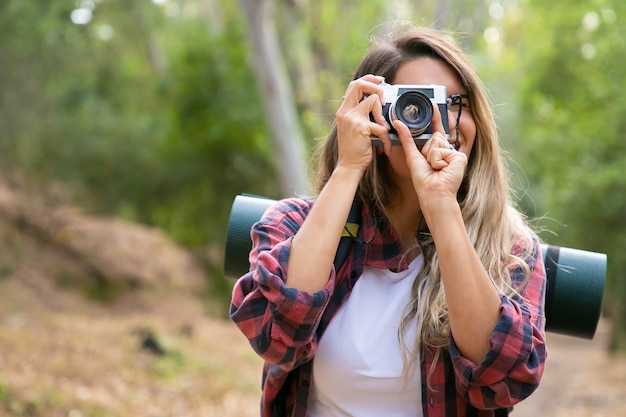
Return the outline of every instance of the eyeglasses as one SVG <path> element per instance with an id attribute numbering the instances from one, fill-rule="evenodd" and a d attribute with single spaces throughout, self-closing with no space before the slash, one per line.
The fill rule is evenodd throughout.
<path id="1" fill-rule="evenodd" d="M 454 94 L 447 98 L 447 106 L 448 110 L 456 114 L 456 127 L 455 125 L 456 134 L 454 147 L 458 150 L 459 125 L 462 112 L 463 108 L 469 109 L 469 96 L 460 94 Z"/>
<path id="2" fill-rule="evenodd" d="M 447 108 L 454 113 L 458 113 L 464 108 L 470 108 L 469 100 L 469 96 L 461 94 L 453 94 L 447 98 Z"/>

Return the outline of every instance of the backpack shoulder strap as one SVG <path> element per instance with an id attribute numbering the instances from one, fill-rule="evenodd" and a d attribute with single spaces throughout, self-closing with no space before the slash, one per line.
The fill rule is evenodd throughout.
<path id="1" fill-rule="evenodd" d="M 354 239 L 358 234 L 361 223 L 361 214 L 362 204 L 359 198 L 355 197 L 348 216 L 338 247 L 335 259 L 334 261 L 335 271 L 339 271 L 345 262 L 351 249 Z"/>

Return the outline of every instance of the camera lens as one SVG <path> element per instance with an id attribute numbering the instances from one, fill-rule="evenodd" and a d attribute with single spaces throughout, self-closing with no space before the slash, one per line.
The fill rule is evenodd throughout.
<path id="1" fill-rule="evenodd" d="M 403 109 L 402 110 L 402 116 L 403 120 L 405 120 L 410 123 L 415 123 L 419 121 L 420 117 L 420 108 L 414 104 L 409 104 Z"/>
<path id="2" fill-rule="evenodd" d="M 418 91 L 408 91 L 398 97 L 394 103 L 390 106 L 389 114 L 391 121 L 398 120 L 402 121 L 409 129 L 413 137 L 419 136 L 427 129 L 431 122 L 433 114 L 433 110 L 431 100 L 425 95 Z"/>

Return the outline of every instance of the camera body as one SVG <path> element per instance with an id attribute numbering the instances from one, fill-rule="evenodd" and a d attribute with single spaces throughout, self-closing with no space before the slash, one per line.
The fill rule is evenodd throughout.
<path id="1" fill-rule="evenodd" d="M 385 104 L 382 110 L 383 115 L 391 127 L 389 133 L 392 145 L 397 146 L 402 145 L 393 126 L 392 121 L 401 120 L 409 129 L 417 146 L 421 148 L 432 135 L 431 121 L 433 116 L 432 102 L 438 106 L 447 140 L 451 137 L 449 133 L 446 86 L 433 84 L 429 85 L 388 84 L 382 83 Z M 372 144 L 377 145 L 383 145 L 377 137 L 372 137 Z"/>

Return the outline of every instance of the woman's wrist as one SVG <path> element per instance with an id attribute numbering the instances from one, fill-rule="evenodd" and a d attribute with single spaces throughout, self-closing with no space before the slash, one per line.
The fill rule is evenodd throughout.
<path id="1" fill-rule="evenodd" d="M 426 199 L 420 199 L 420 208 L 423 216 L 431 231 L 431 232 L 441 223 L 449 224 L 454 219 L 460 219 L 462 222 L 462 214 L 460 206 L 455 196 L 442 195 L 442 196 L 431 195 Z"/>
<path id="2" fill-rule="evenodd" d="M 331 179 L 341 181 L 350 182 L 357 187 L 364 173 L 366 168 L 352 165 L 344 165 L 339 163 L 333 171 L 331 175 Z"/>

